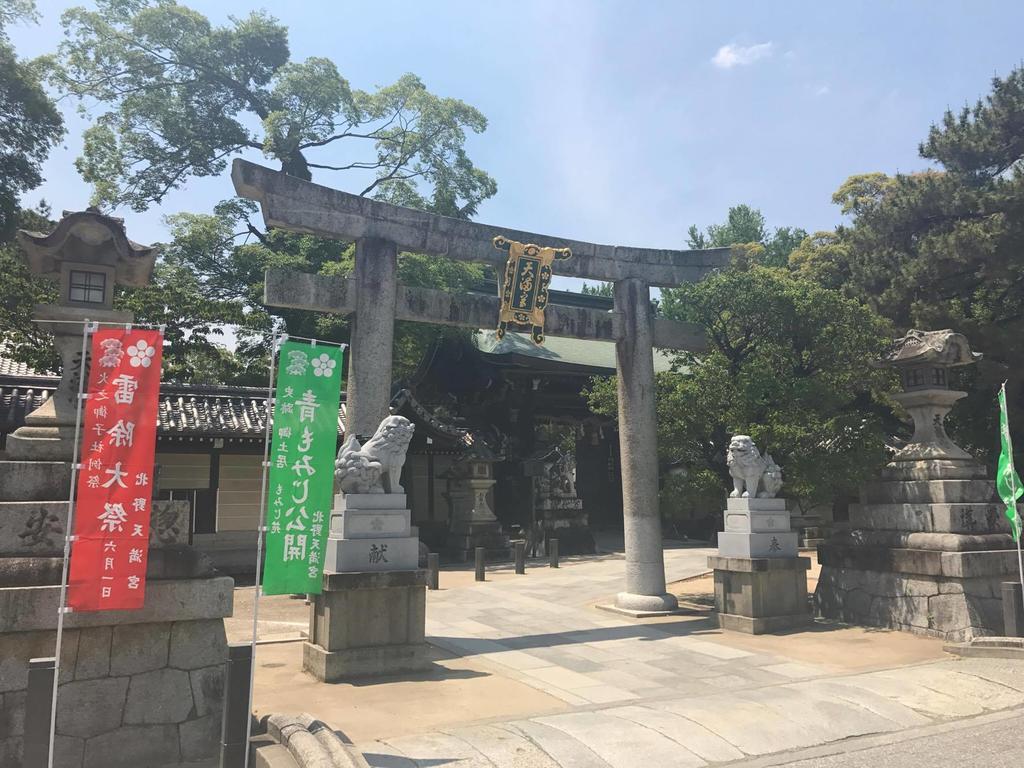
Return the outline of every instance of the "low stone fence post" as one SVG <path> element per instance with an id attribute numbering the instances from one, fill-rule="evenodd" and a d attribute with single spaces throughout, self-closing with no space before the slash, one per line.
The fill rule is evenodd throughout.
<path id="1" fill-rule="evenodd" d="M 248 747 L 247 740 L 250 719 L 252 715 L 249 709 L 252 656 L 252 645 L 247 643 L 229 644 L 229 654 L 225 678 L 224 703 L 221 745 L 220 768 L 243 768 L 245 761 L 245 752 Z"/>
<path id="2" fill-rule="evenodd" d="M 427 557 L 428 583 L 428 589 L 434 591 L 439 590 L 439 554 L 435 553 L 429 553 Z"/>
<path id="3" fill-rule="evenodd" d="M 47 768 L 49 755 L 49 735 L 51 720 L 51 709 L 54 677 L 55 673 L 55 657 L 30 659 L 29 666 L 25 713 L 23 761 L 24 768 Z"/>
<path id="4" fill-rule="evenodd" d="M 547 542 L 547 550 L 549 555 L 551 568 L 559 568 L 559 540 L 556 538 L 549 538 Z"/>
<path id="5" fill-rule="evenodd" d="M 486 549 L 483 547 L 475 547 L 475 580 L 479 582 L 485 581 Z"/>
<path id="6" fill-rule="evenodd" d="M 1024 603 L 1022 603 L 1022 586 L 1020 582 L 1015 581 L 1011 582 L 1002 582 L 1001 588 L 1004 623 L 1004 633 L 1006 637 L 1024 637 Z"/>
<path id="7" fill-rule="evenodd" d="M 526 542 L 523 540 L 518 540 L 514 542 L 515 554 L 515 573 L 521 575 L 525 574 L 525 556 Z"/>

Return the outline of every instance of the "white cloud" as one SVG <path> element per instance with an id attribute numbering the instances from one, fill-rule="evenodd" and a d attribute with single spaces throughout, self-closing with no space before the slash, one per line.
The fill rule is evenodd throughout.
<path id="1" fill-rule="evenodd" d="M 830 87 L 827 85 L 821 85 L 815 89 L 814 94 L 816 96 L 824 96 L 830 94 Z"/>
<path id="2" fill-rule="evenodd" d="M 761 59 L 767 58 L 773 55 L 774 45 L 771 41 L 747 46 L 735 44 L 730 44 L 720 47 L 715 55 L 711 60 L 712 64 L 719 68 L 728 69 L 738 66 L 749 65 Z"/>

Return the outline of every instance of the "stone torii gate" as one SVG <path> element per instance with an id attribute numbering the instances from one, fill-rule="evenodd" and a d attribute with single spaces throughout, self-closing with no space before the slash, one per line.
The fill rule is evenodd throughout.
<path id="1" fill-rule="evenodd" d="M 676 609 L 676 598 L 666 592 L 659 506 L 653 349 L 702 350 L 705 342 L 700 327 L 653 316 L 649 289 L 698 281 L 711 271 L 728 265 L 729 249 L 678 251 L 599 245 L 459 220 L 380 202 L 308 182 L 237 158 L 231 175 L 238 195 L 260 202 L 266 226 L 356 243 L 355 272 L 350 279 L 271 270 L 266 275 L 265 304 L 273 306 L 355 315 L 351 341 L 351 363 L 347 394 L 348 429 L 350 434 L 371 435 L 389 410 L 393 332 L 395 319 L 478 328 L 495 327 L 501 301 L 495 296 L 455 295 L 436 290 L 401 286 L 397 279 L 397 257 L 399 250 L 493 265 L 500 276 L 507 257 L 491 244 L 495 235 L 538 245 L 572 249 L 572 259 L 558 262 L 558 274 L 614 283 L 614 312 L 550 305 L 546 306 L 546 334 L 616 342 L 618 401 L 626 565 L 626 590 L 616 597 L 616 607 L 627 612 L 664 612 Z"/>

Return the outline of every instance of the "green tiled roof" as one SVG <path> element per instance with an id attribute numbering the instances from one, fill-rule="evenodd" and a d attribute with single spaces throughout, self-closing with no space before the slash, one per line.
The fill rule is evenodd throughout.
<path id="1" fill-rule="evenodd" d="M 527 334 L 508 332 L 502 340 L 497 340 L 494 330 L 482 330 L 474 335 L 474 343 L 481 353 L 500 357 L 511 362 L 520 362 L 525 365 L 530 364 L 546 369 L 563 368 L 567 366 L 583 369 L 594 369 L 590 372 L 614 374 L 616 366 L 614 343 L 595 340 L 584 340 L 565 337 L 547 337 L 542 347 L 535 345 Z M 671 369 L 670 353 L 655 349 L 654 354 L 655 372 L 667 371 Z"/>

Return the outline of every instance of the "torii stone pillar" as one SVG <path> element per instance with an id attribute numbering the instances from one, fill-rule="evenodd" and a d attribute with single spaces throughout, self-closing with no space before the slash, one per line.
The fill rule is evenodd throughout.
<path id="1" fill-rule="evenodd" d="M 346 432 L 362 437 L 370 437 L 389 412 L 396 296 L 397 292 L 397 246 L 392 242 L 376 238 L 364 238 L 356 241 L 354 281 L 358 287 L 356 294 L 356 309 L 352 333 L 346 408 L 347 415 Z"/>
<path id="2" fill-rule="evenodd" d="M 666 593 L 666 588 L 658 489 L 658 473 L 655 380 L 653 362 L 653 316 L 648 283 L 636 278 L 630 278 L 614 283 L 614 307 L 623 319 L 622 335 L 616 342 L 618 409 L 626 562 L 626 590 L 616 596 L 616 607 L 627 611 L 644 612 L 667 612 L 678 608 L 676 596 Z"/>
<path id="3" fill-rule="evenodd" d="M 728 265 L 730 250 L 678 251 L 606 246 L 453 219 L 364 198 L 314 184 L 243 160 L 235 160 L 232 177 L 239 196 L 260 201 L 266 225 L 319 236 L 356 242 L 356 269 L 351 279 L 277 271 L 267 273 L 265 299 L 268 305 L 343 314 L 355 312 L 349 385 L 348 428 L 357 434 L 369 435 L 388 411 L 394 321 L 398 319 L 475 328 L 495 327 L 501 305 L 497 296 L 461 295 L 403 286 L 395 278 L 398 250 L 491 265 L 501 274 L 506 257 L 491 245 L 497 235 L 526 243 L 572 249 L 573 258 L 558 264 L 558 274 L 614 282 L 614 313 L 552 305 L 546 308 L 546 335 L 616 342 L 617 353 L 627 589 L 616 597 L 616 608 L 633 613 L 674 611 L 677 602 L 666 590 L 658 500 L 658 479 L 653 348 L 699 351 L 705 347 L 702 328 L 652 316 L 649 287 L 669 287 L 702 279 L 709 271 Z"/>

